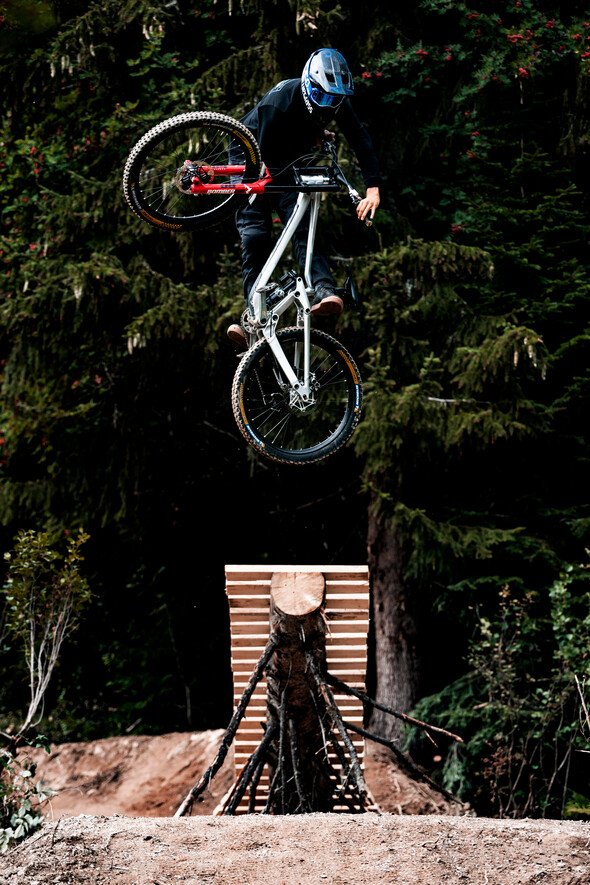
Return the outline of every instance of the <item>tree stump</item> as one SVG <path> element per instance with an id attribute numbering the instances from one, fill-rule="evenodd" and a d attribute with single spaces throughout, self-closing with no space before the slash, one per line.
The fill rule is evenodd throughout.
<path id="1" fill-rule="evenodd" d="M 208 788 L 235 741 L 236 781 L 214 814 L 253 812 L 284 814 L 330 811 L 362 812 L 377 809 L 365 784 L 361 760 L 365 738 L 389 746 L 401 763 L 416 779 L 425 781 L 449 798 L 453 798 L 416 766 L 390 741 L 363 728 L 363 705 L 367 705 L 428 733 L 460 741 L 458 736 L 397 711 L 367 696 L 364 691 L 368 621 L 368 577 L 366 567 L 324 566 L 321 572 L 310 566 L 226 566 L 226 573 L 232 637 L 232 668 L 234 672 L 235 710 L 214 760 L 186 796 L 174 817 L 183 817 Z"/>
<path id="2" fill-rule="evenodd" d="M 270 781 L 277 788 L 271 793 L 268 811 L 272 813 L 294 813 L 298 811 L 328 811 L 332 809 L 333 776 L 325 747 L 325 741 L 318 723 L 317 703 L 310 689 L 307 655 L 311 656 L 321 673 L 326 670 L 326 624 L 323 614 L 325 579 L 320 572 L 273 573 L 271 583 L 270 631 L 279 641 L 267 668 L 267 704 L 268 722 L 275 724 L 275 736 L 271 742 L 268 759 Z"/>

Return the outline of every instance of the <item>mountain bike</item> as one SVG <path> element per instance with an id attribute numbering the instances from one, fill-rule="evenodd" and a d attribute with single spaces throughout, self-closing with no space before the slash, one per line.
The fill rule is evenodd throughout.
<path id="1" fill-rule="evenodd" d="M 324 142 L 321 166 L 315 158 L 304 158 L 277 181 L 265 169 L 255 137 L 244 125 L 230 117 L 209 111 L 179 114 L 153 127 L 134 145 L 124 168 L 123 191 L 130 208 L 145 222 L 161 230 L 182 232 L 206 229 L 230 217 L 242 205 L 262 194 L 288 190 L 298 191 L 296 206 L 254 285 L 240 323 L 250 346 L 238 364 L 232 387 L 232 407 L 235 420 L 246 441 L 263 456 L 283 464 L 306 464 L 316 462 L 336 452 L 349 440 L 359 420 L 362 404 L 362 383 L 356 363 L 347 349 L 335 338 L 321 330 L 311 329 L 311 305 L 314 293 L 311 268 L 321 194 L 346 188 L 354 205 L 361 199 L 342 173 L 332 142 Z M 290 270 L 273 283 L 272 278 L 293 235 L 309 210 L 310 216 L 304 276 Z M 344 288 L 337 291 L 360 309 L 359 296 L 349 275 Z M 296 308 L 296 325 L 278 329 L 279 320 L 292 305 Z"/>

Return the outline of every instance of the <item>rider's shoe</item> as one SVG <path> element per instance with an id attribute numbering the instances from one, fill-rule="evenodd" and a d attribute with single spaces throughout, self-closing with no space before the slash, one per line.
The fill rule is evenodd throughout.
<path id="1" fill-rule="evenodd" d="M 239 350 L 244 350 L 248 349 L 248 342 L 246 334 L 240 325 L 236 323 L 229 325 L 227 331 L 227 335 L 231 341 L 237 345 Z"/>
<path id="2" fill-rule="evenodd" d="M 335 292 L 334 288 L 327 286 L 319 286 L 314 297 L 311 309 L 311 313 L 315 316 L 320 316 L 336 315 L 341 313 L 343 309 L 343 299 Z"/>

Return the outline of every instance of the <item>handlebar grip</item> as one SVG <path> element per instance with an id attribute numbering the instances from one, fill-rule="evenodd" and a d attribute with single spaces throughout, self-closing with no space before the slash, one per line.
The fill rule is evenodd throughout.
<path id="1" fill-rule="evenodd" d="M 357 192 L 354 192 L 354 196 L 351 195 L 353 204 L 356 206 L 361 202 L 361 199 Z M 363 221 L 366 227 L 372 227 L 373 222 L 371 218 L 366 217 Z"/>
<path id="2" fill-rule="evenodd" d="M 371 218 L 366 218 L 362 220 L 366 227 L 372 227 L 373 222 Z M 356 206 L 360 200 L 356 201 L 353 201 Z"/>
<path id="3" fill-rule="evenodd" d="M 340 178 L 342 182 L 348 189 L 350 197 L 354 206 L 357 206 L 361 202 L 361 198 L 359 194 L 347 181 L 339 169 L 340 174 Z M 364 223 L 366 227 L 372 227 L 373 222 L 372 219 L 364 218 Z"/>

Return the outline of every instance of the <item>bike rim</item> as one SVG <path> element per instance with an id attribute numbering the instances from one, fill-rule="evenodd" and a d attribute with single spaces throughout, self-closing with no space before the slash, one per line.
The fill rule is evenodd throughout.
<path id="1" fill-rule="evenodd" d="M 234 192 L 196 195 L 190 193 L 191 173 L 186 165 L 187 161 L 199 170 L 227 165 L 230 159 L 234 165 L 246 165 L 245 149 L 229 132 L 219 126 L 207 125 L 196 122 L 164 133 L 159 139 L 151 144 L 141 161 L 136 179 L 135 190 L 142 204 L 158 218 L 164 218 L 171 221 L 205 217 L 216 213 L 234 197 Z M 243 177 L 236 176 L 218 176 L 215 181 L 219 184 L 227 184 L 229 188 Z"/>
<path id="2" fill-rule="evenodd" d="M 344 443 L 354 428 L 360 411 L 360 380 L 345 352 L 337 349 L 329 350 L 322 343 L 311 340 L 311 371 L 315 377 L 315 403 L 302 412 L 290 402 L 290 389 L 284 380 L 269 348 L 265 346 L 253 361 L 249 371 L 243 380 L 240 392 L 240 408 L 246 429 L 256 447 L 269 456 L 281 459 L 287 454 L 289 460 L 314 460 Z M 291 363 L 295 362 L 295 347 L 302 347 L 301 336 L 289 339 L 281 338 L 281 343 Z"/>

